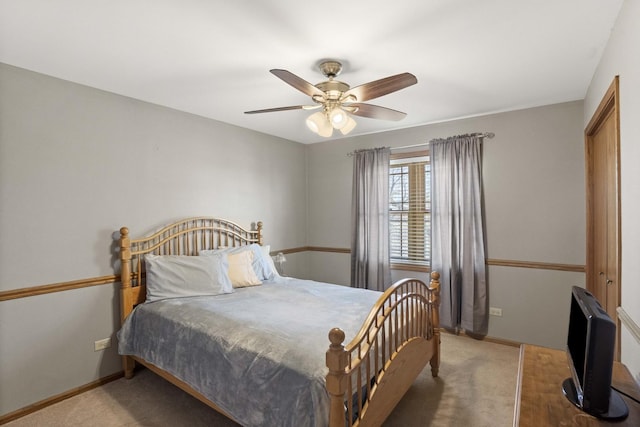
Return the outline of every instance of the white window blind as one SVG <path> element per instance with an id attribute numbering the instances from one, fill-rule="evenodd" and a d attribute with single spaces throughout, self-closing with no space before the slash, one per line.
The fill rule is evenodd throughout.
<path id="1" fill-rule="evenodd" d="M 389 211 L 390 246 L 391 263 L 411 264 L 428 267 L 430 258 L 430 211 L 431 207 L 430 192 L 430 164 L 428 155 L 412 156 L 399 159 L 391 159 L 389 175 L 390 202 Z"/>

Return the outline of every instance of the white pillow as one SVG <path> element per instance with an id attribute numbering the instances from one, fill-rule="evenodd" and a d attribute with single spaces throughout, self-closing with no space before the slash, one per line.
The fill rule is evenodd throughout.
<path id="1" fill-rule="evenodd" d="M 226 255 L 228 260 L 229 266 L 228 275 L 234 288 L 238 288 L 261 285 L 262 283 L 256 274 L 252 266 L 253 256 L 253 251 L 249 250 L 246 250 L 241 252 L 228 254 Z"/>
<path id="2" fill-rule="evenodd" d="M 267 250 L 267 256 L 262 255 L 265 247 L 254 243 L 250 245 L 211 250 L 203 250 L 199 252 L 199 255 L 219 254 L 234 254 L 249 250 L 253 252 L 252 266 L 256 275 L 259 280 L 270 280 L 274 278 L 275 267 L 272 268 L 268 260 L 270 257 Z"/>
<path id="3" fill-rule="evenodd" d="M 261 247 L 262 256 L 265 266 L 266 264 L 266 270 L 265 274 L 270 276 L 264 280 L 269 280 L 277 277 L 281 277 L 275 266 L 274 261 L 270 254 L 270 245 L 265 245 Z"/>
<path id="4" fill-rule="evenodd" d="M 216 295 L 233 292 L 233 288 L 227 274 L 228 264 L 225 256 L 214 256 L 204 257 L 167 255 L 163 256 L 151 255 L 145 255 L 146 275 L 146 285 L 147 293 L 146 302 L 150 302 L 168 298 L 208 295 Z"/>

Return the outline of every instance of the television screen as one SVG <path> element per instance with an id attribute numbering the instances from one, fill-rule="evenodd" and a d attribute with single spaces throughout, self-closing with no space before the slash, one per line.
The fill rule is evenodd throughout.
<path id="1" fill-rule="evenodd" d="M 616 335 L 616 327 L 614 322 L 591 293 L 580 287 L 574 286 L 572 290 L 567 341 L 567 353 L 571 376 L 563 382 L 563 392 L 572 403 L 582 410 L 599 418 L 612 420 L 625 418 L 629 413 L 625 403 L 616 391 L 611 389 L 614 352 Z"/>
<path id="2" fill-rule="evenodd" d="M 589 314 L 584 312 L 579 301 L 585 299 L 582 297 L 576 298 L 572 296 L 571 301 L 569 325 L 569 331 L 567 341 L 567 348 L 571 371 L 578 394 L 579 404 L 583 405 L 584 366 L 585 364 L 585 356 L 587 345 L 588 325 Z M 582 291 L 573 291 L 574 294 Z"/>

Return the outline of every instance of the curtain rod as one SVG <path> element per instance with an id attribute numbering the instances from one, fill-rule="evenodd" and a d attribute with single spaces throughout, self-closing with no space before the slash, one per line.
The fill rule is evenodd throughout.
<path id="1" fill-rule="evenodd" d="M 429 142 L 425 142 L 423 143 L 422 143 L 411 145 L 396 147 L 385 147 L 390 149 L 393 150 L 412 148 L 419 147 L 429 145 Z M 495 135 L 495 133 L 491 132 L 486 132 L 484 133 L 474 133 L 467 135 L 470 136 L 476 136 L 482 138 L 487 138 L 492 139 Z M 356 151 L 358 151 L 359 150 L 355 150 L 355 151 L 347 153 L 347 156 L 353 156 Z"/>

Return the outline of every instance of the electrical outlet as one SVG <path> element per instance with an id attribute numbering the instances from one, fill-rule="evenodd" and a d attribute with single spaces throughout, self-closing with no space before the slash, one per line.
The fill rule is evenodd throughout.
<path id="1" fill-rule="evenodd" d="M 490 307 L 489 314 L 495 316 L 502 317 L 502 308 Z"/>
<path id="2" fill-rule="evenodd" d="M 111 338 L 104 338 L 106 339 L 99 340 L 94 342 L 94 351 L 98 351 L 103 350 L 110 347 L 111 345 Z"/>

